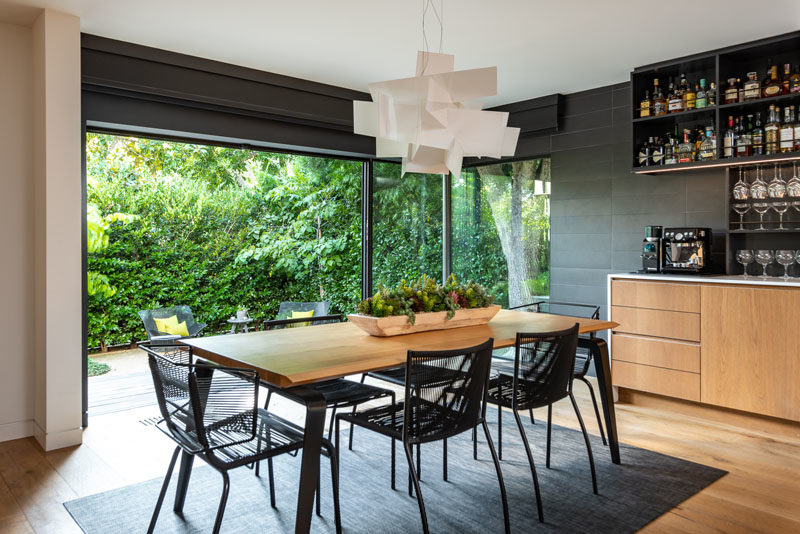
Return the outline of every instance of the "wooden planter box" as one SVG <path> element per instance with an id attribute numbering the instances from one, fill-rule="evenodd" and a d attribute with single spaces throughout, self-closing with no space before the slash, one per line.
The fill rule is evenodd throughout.
<path id="1" fill-rule="evenodd" d="M 358 314 L 347 314 L 348 320 L 372 336 L 386 337 L 419 332 L 472 326 L 486 324 L 496 315 L 501 308 L 498 304 L 488 307 L 457 310 L 452 318 L 448 320 L 446 311 L 439 312 L 417 313 L 414 325 L 410 324 L 408 317 L 405 315 L 385 317 L 380 318 Z"/>

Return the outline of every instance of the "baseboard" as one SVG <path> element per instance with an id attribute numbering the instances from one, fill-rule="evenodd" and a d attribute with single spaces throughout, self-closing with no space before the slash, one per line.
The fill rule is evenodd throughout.
<path id="1" fill-rule="evenodd" d="M 4 424 L 0 424 L 0 442 L 29 437 L 33 435 L 33 420 L 25 420 L 23 421 L 18 421 Z"/>
<path id="2" fill-rule="evenodd" d="M 71 429 L 59 432 L 47 433 L 34 421 L 32 423 L 34 437 L 44 451 L 50 451 L 76 445 L 82 444 L 82 435 L 83 429 L 79 428 Z"/>

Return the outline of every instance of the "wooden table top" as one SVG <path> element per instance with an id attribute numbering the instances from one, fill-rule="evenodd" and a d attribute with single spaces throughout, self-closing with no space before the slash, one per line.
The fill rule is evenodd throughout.
<path id="1" fill-rule="evenodd" d="M 222 365 L 256 369 L 263 380 L 280 387 L 291 387 L 371 371 L 405 365 L 408 350 L 446 350 L 477 345 L 492 336 L 495 349 L 515 345 L 517 332 L 546 332 L 566 329 L 578 321 L 580 333 L 596 332 L 616 327 L 616 322 L 521 311 L 501 310 L 488 324 L 388 337 L 372 337 L 349 322 L 181 340 L 193 348 L 195 355 Z"/>

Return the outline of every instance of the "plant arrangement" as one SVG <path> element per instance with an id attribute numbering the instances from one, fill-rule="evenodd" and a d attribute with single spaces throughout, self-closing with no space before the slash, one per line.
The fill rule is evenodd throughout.
<path id="1" fill-rule="evenodd" d="M 495 297 L 489 294 L 484 287 L 471 280 L 465 284 L 460 284 L 452 273 L 444 285 L 438 284 L 436 279 L 423 274 L 420 278 L 410 283 L 403 279 L 397 288 L 390 288 L 380 285 L 375 295 L 360 302 L 357 309 L 360 314 L 376 317 L 407 315 L 410 323 L 414 326 L 417 313 L 447 311 L 447 320 L 453 317 L 456 310 L 487 307 L 492 305 Z"/>

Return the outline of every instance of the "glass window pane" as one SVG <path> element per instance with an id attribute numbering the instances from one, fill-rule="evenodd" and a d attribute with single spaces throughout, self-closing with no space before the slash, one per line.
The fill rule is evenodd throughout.
<path id="1" fill-rule="evenodd" d="M 377 288 L 380 283 L 389 286 L 397 285 L 402 279 L 411 280 L 424 274 L 442 280 L 442 176 L 410 173 L 400 176 L 401 167 L 399 163 L 385 162 L 375 162 L 373 172 L 373 288 Z"/>
<path id="2" fill-rule="evenodd" d="M 550 158 L 540 158 L 510 163 L 494 164 L 465 168 L 459 177 L 453 179 L 452 194 L 452 261 L 453 271 L 459 279 L 472 279 L 486 286 L 497 298 L 497 302 L 507 307 L 531 303 L 535 298 L 549 295 L 550 237 Z"/>

